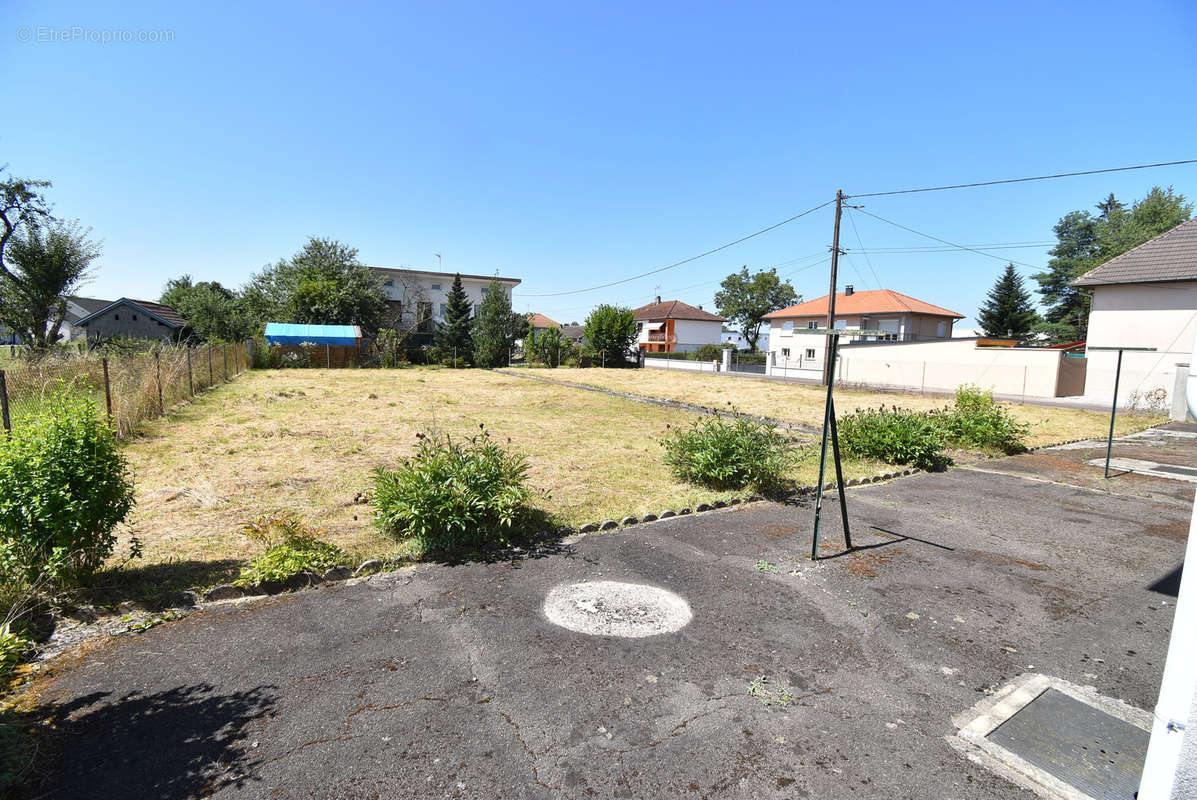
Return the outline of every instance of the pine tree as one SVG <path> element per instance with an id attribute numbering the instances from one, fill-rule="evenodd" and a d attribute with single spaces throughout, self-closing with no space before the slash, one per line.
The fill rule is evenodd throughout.
<path id="1" fill-rule="evenodd" d="M 987 296 L 987 301 L 978 312 L 977 319 L 987 336 L 1016 338 L 1020 340 L 1030 333 L 1034 324 L 1040 319 L 1032 304 L 1029 293 L 1025 290 L 1021 276 L 1016 272 L 1013 264 L 1008 264 L 1003 273 L 997 280 Z"/>
<path id="2" fill-rule="evenodd" d="M 443 322 L 438 325 L 434 338 L 434 344 L 446 358 L 452 358 L 455 352 L 459 358 L 471 359 L 473 350 L 472 333 L 471 305 L 465 292 L 459 274 L 457 274 L 448 294 Z"/>
<path id="3" fill-rule="evenodd" d="M 474 362 L 477 367 L 492 368 L 507 365 L 516 339 L 525 338 L 529 321 L 525 316 L 513 312 L 510 300 L 504 287 L 496 281 L 492 281 L 483 300 L 479 306 L 473 329 Z"/>

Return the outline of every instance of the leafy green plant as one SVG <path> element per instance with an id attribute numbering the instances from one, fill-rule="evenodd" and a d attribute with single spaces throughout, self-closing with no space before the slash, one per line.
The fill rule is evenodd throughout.
<path id="1" fill-rule="evenodd" d="M 665 461 L 677 477 L 685 481 L 721 490 L 754 487 L 762 493 L 773 492 L 780 488 L 784 474 L 795 459 L 794 446 L 788 438 L 774 428 L 733 411 L 730 417 L 718 415 L 697 420 L 688 428 L 670 431 L 663 442 L 666 452 Z"/>
<path id="2" fill-rule="evenodd" d="M 865 458 L 878 460 L 893 464 L 910 464 L 920 469 L 937 470 L 945 468 L 951 461 L 942 453 L 945 443 L 941 412 L 922 412 L 882 406 L 876 409 L 859 409 L 838 419 L 839 440 L 844 453 L 851 458 Z"/>
<path id="3" fill-rule="evenodd" d="M 253 559 L 241 569 L 240 576 L 233 583 L 240 586 L 280 582 L 306 571 L 321 572 L 335 566 L 352 564 L 353 558 L 339 547 L 318 538 L 318 533 L 292 514 L 265 516 L 245 524 L 241 533 L 265 546 L 265 552 Z"/>
<path id="4" fill-rule="evenodd" d="M 9 623 L 0 626 L 0 689 L 7 680 L 15 667 L 23 661 L 25 656 L 33 649 L 32 641 L 15 631 Z"/>
<path id="5" fill-rule="evenodd" d="M 411 538 L 428 552 L 510 543 L 519 523 L 530 518 L 533 492 L 527 485 L 528 463 L 523 456 L 510 452 L 493 440 L 480 423 L 480 433 L 460 441 L 435 432 L 417 434 L 418 441 L 415 454 L 396 470 L 379 467 L 374 474 L 374 520 L 384 533 L 395 538 Z"/>
<path id="6" fill-rule="evenodd" d="M 992 392 L 972 385 L 961 385 L 956 391 L 954 407 L 943 417 L 949 445 L 962 449 L 992 449 L 1008 454 L 1021 452 L 1026 449 L 1025 442 L 1030 426 L 1016 420 L 1009 411 L 994 400 Z"/>
<path id="7" fill-rule="evenodd" d="M 54 565 L 56 579 L 78 578 L 97 570 L 112 553 L 116 542 L 115 529 L 134 505 L 134 488 L 127 462 L 117 446 L 114 432 L 100 415 L 94 400 L 83 391 L 67 390 L 47 399 L 40 410 L 0 440 L 0 559 L 5 573 L 19 573 L 31 584 L 44 578 L 48 566 Z"/>

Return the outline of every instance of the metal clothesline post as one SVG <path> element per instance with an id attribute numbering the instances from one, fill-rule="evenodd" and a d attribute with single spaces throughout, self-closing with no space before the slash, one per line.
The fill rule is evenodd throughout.
<path id="1" fill-rule="evenodd" d="M 1120 376 L 1124 351 L 1155 352 L 1156 348 L 1148 347 L 1092 346 L 1094 347 L 1086 347 L 1086 351 L 1117 351 L 1117 356 L 1113 398 L 1111 404 L 1111 411 L 1104 470 L 1104 478 L 1108 480 L 1110 476 L 1110 465 L 1115 428 L 1118 394 L 1120 382 Z"/>

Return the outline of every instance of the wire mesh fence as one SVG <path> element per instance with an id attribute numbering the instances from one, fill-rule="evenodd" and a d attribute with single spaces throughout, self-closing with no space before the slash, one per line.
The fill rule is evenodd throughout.
<path id="1" fill-rule="evenodd" d="M 81 390 L 90 394 L 101 410 L 110 416 L 118 433 L 127 434 L 143 421 L 163 415 L 167 409 L 209 388 L 228 382 L 250 367 L 249 343 L 196 347 L 165 345 L 149 351 L 117 353 L 58 354 L 5 361 L 0 372 L 0 415 L 5 429 L 10 430 L 34 418 L 48 399 L 65 390 Z"/>

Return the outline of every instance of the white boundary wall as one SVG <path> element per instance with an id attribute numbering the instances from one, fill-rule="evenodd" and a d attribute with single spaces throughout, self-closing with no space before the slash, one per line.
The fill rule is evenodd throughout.
<path id="1" fill-rule="evenodd" d="M 643 359 L 645 368 L 667 369 L 700 372 L 719 372 L 718 362 L 710 361 L 701 361 L 677 359 L 670 359 L 647 356 Z"/>

